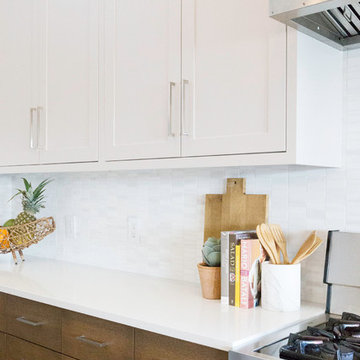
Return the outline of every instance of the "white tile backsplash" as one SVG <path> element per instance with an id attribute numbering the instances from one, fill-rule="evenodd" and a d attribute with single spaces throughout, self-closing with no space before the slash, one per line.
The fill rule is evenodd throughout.
<path id="1" fill-rule="evenodd" d="M 3 223 L 8 220 L 11 216 L 12 211 L 11 210 L 11 205 L 9 202 L 9 200 L 11 196 L 13 191 L 13 187 L 12 180 L 11 176 L 5 175 L 1 175 L 0 178 L 0 205 L 1 203 L 0 210 L 1 208 L 0 215 L 0 223 L 3 222 Z"/>
<path id="2" fill-rule="evenodd" d="M 191 169 L 90 173 L 26 175 L 36 184 L 49 175 L 55 180 L 48 188 L 47 207 L 41 215 L 53 215 L 57 222 L 57 232 L 25 252 L 30 254 L 163 277 L 198 282 L 196 265 L 199 260 L 203 233 L 204 211 L 204 193 L 224 193 L 227 177 L 246 177 L 248 193 L 267 193 L 270 197 L 270 221 L 281 224 L 289 239 L 290 253 L 294 254 L 311 230 L 318 229 L 325 240 L 327 229 L 337 229 L 360 232 L 360 51 L 353 51 L 349 53 L 345 74 L 344 137 L 344 166 L 340 169 L 327 169 L 296 167 L 278 167 Z M 303 265 L 303 298 L 323 303 L 325 293 L 322 278 L 325 246 Z M 10 208 L 6 201 L 19 185 L 21 176 L 0 176 L 0 202 L 4 210 L 3 217 L 8 219 Z M 128 240 L 128 217 L 137 217 L 141 239 L 137 242 Z M 19 211 L 19 205 L 13 205 L 13 216 Z"/>

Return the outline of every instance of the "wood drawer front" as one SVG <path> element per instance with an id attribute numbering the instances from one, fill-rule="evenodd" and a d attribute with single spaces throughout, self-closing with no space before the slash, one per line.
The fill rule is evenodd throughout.
<path id="1" fill-rule="evenodd" d="M 5 332 L 6 328 L 6 315 L 5 317 L 6 311 L 6 294 L 2 293 L 0 293 L 0 331 Z"/>
<path id="2" fill-rule="evenodd" d="M 133 359 L 134 335 L 134 329 L 127 326 L 114 323 L 100 319 L 68 311 L 63 311 L 62 334 L 62 352 L 66 355 L 82 360 L 128 360 Z"/>
<path id="3" fill-rule="evenodd" d="M 9 335 L 7 335 L 6 344 L 6 350 L 7 360 L 62 360 L 62 355 L 60 354 L 45 348 L 28 342 Z"/>
<path id="4" fill-rule="evenodd" d="M 135 360 L 210 360 L 228 360 L 228 353 L 223 351 L 176 339 L 141 330 L 135 329 Z"/>
<path id="5" fill-rule="evenodd" d="M 0 333 L 0 360 L 7 360 L 6 355 L 6 335 L 4 333 Z"/>
<path id="6" fill-rule="evenodd" d="M 6 302 L 7 324 L 6 322 L 7 333 L 57 351 L 61 352 L 61 310 L 57 308 L 48 305 L 13 296 L 8 296 Z"/>

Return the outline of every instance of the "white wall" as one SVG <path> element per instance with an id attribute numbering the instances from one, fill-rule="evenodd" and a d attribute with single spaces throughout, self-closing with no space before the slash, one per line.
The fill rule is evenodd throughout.
<path id="1" fill-rule="evenodd" d="M 224 192 L 227 177 L 246 177 L 248 193 L 266 193 L 270 195 L 270 222 L 281 224 L 290 239 L 290 252 L 294 253 L 311 230 L 320 228 L 323 239 L 327 229 L 337 229 L 360 232 L 360 50 L 349 53 L 345 69 L 344 150 L 344 167 L 340 169 L 315 169 L 292 167 L 233 168 L 187 170 L 136 171 L 130 172 L 73 174 L 56 174 L 51 176 L 55 181 L 48 187 L 48 205 L 41 215 L 55 215 L 58 227 L 56 233 L 41 243 L 27 250 L 25 254 L 31 254 L 176 279 L 198 281 L 196 264 L 200 259 L 200 248 L 202 243 L 204 211 L 204 194 Z M 322 281 L 324 247 L 303 266 L 303 295 L 306 299 L 320 302 L 324 301 L 324 287 Z M 129 242 L 127 236 L 127 220 L 136 215 L 141 226 L 141 243 Z M 0 203 L 4 205 L 10 194 L 2 195 L 8 191 L 8 177 L 3 177 L 4 184 L 0 193 Z M 44 174 L 26 176 L 36 184 L 48 176 Z M 13 175 L 13 191 L 20 185 L 19 176 Z M 71 230 L 73 218 L 75 218 L 75 236 Z M 14 215 L 19 211 L 16 207 L 12 210 Z"/>
<path id="2" fill-rule="evenodd" d="M 9 204 L 9 200 L 13 191 L 13 187 L 12 178 L 10 175 L 1 175 L 0 178 L 0 224 L 2 224 L 11 217 L 12 211 L 12 206 L 10 202 Z"/>

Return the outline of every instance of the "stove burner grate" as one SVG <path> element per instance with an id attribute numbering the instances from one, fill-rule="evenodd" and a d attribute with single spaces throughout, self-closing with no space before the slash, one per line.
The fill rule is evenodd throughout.
<path id="1" fill-rule="evenodd" d="M 360 360 L 360 316 L 355 314 L 343 312 L 341 319 L 330 318 L 328 322 L 318 327 L 308 327 L 306 331 L 298 334 L 290 334 L 288 344 L 280 348 L 280 358 L 290 360 L 317 360 L 321 359 L 326 360 Z"/>

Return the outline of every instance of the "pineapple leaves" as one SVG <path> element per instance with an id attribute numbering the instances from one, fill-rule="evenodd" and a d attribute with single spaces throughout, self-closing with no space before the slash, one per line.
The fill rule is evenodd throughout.
<path id="1" fill-rule="evenodd" d="M 25 193 L 26 192 L 20 189 L 17 189 L 18 192 L 12 196 L 9 200 L 10 201 L 12 200 L 19 195 L 24 195 Z"/>
<path id="2" fill-rule="evenodd" d="M 31 182 L 30 184 L 25 178 L 24 178 L 21 179 L 23 180 L 25 187 L 26 191 L 30 191 L 28 190 L 32 188 Z"/>
<path id="3" fill-rule="evenodd" d="M 51 179 L 47 179 L 43 181 L 42 181 L 34 191 L 33 193 L 34 197 L 38 198 L 43 194 L 45 190 L 45 186 L 49 184 L 52 180 Z M 30 186 L 31 188 L 31 183 Z"/>
<path id="4" fill-rule="evenodd" d="M 32 184 L 22 177 L 24 184 L 25 190 L 21 189 L 17 189 L 17 193 L 11 197 L 10 201 L 19 195 L 22 195 L 22 201 L 23 211 L 29 214 L 33 215 L 40 211 L 40 209 L 45 207 L 45 197 L 44 193 L 46 189 L 44 188 L 53 180 L 49 179 L 44 180 L 33 190 Z"/>

